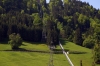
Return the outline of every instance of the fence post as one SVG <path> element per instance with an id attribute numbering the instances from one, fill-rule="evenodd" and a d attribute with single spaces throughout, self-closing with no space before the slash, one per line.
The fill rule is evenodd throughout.
<path id="1" fill-rule="evenodd" d="M 82 64 L 82 60 L 80 60 L 80 66 L 84 66 Z"/>

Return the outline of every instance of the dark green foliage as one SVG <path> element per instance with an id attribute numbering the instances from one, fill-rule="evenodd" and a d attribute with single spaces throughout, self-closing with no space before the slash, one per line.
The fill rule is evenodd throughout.
<path id="1" fill-rule="evenodd" d="M 56 26 L 55 26 L 52 32 L 52 40 L 55 46 L 59 44 L 59 32 Z"/>
<path id="2" fill-rule="evenodd" d="M 83 45 L 84 46 L 91 49 L 92 48 L 93 48 L 95 44 L 95 39 L 91 36 L 89 36 L 84 40 Z"/>
<path id="3" fill-rule="evenodd" d="M 74 38 L 73 42 L 77 44 L 82 46 L 83 39 L 82 38 L 82 34 L 80 28 L 77 28 L 75 32 Z"/>
<path id="4" fill-rule="evenodd" d="M 56 44 L 58 44 L 59 38 L 59 34 L 60 36 L 60 37 L 65 38 L 78 44 L 78 45 L 85 46 L 91 46 L 90 42 L 92 42 L 92 40 L 87 38 L 86 36 L 92 36 L 92 35 L 96 37 L 96 39 L 100 40 L 99 38 L 100 38 L 99 32 L 97 32 L 99 27 L 95 27 L 98 26 L 100 26 L 100 10 L 98 9 L 93 8 L 93 6 L 90 6 L 89 3 L 84 2 L 75 0 L 64 0 L 64 2 L 61 0 L 50 0 L 50 2 L 48 3 L 46 3 L 46 0 L 40 0 L 40 2 L 39 2 L 36 0 L 0 0 L 0 41 L 2 41 L 6 39 L 8 39 L 9 35 L 13 33 L 19 33 L 21 36 L 23 40 L 27 41 L 31 41 L 40 42 L 42 38 L 43 25 L 44 26 L 46 26 L 47 32 L 46 30 L 47 36 L 47 42 L 49 45 L 51 40 L 52 41 Z M 86 35 L 85 37 L 82 35 Z M 49 17 L 50 16 L 52 17 Z"/>
<path id="5" fill-rule="evenodd" d="M 94 61 L 95 63 L 100 64 L 100 26 L 98 25 L 97 25 L 94 30 L 95 31 L 94 35 L 95 39 L 95 45 L 93 51 L 94 49 L 94 57 L 93 55 Z"/>
<path id="6" fill-rule="evenodd" d="M 95 63 L 100 64 L 100 45 L 98 44 L 95 45 L 93 51 L 94 49 L 94 54 L 93 52 L 94 56 L 93 54 L 94 61 Z"/>
<path id="7" fill-rule="evenodd" d="M 9 35 L 9 37 L 10 41 L 7 43 L 11 44 L 11 48 L 14 50 L 20 48 L 18 47 L 22 45 L 22 39 L 19 34 L 11 33 L 13 34 Z"/>
<path id="8" fill-rule="evenodd" d="M 73 39 L 73 30 L 70 26 L 66 26 L 64 27 L 65 31 L 65 37 L 69 40 L 67 41 L 71 41 L 72 43 Z"/>
<path id="9" fill-rule="evenodd" d="M 20 11 L 23 7 L 23 0 L 15 0 L 17 1 L 13 0 L 4 0 L 4 4 L 3 2 L 4 6 L 4 7 L 6 11 L 7 12 L 11 11 L 9 10 Z"/>
<path id="10" fill-rule="evenodd" d="M 56 24 L 55 26 L 55 22 L 54 24 L 53 22 L 50 18 L 47 23 L 47 30 L 48 28 L 47 33 L 47 43 L 48 45 L 52 45 L 52 43 L 55 47 L 58 43 L 59 45 L 59 34 Z"/>
<path id="11" fill-rule="evenodd" d="M 0 24 L 0 41 L 4 40 L 3 39 L 3 30 L 4 30 Z"/>
<path id="12" fill-rule="evenodd" d="M 42 30 L 38 29 L 35 29 L 34 32 L 34 41 L 36 42 L 40 42 L 42 38 Z"/>

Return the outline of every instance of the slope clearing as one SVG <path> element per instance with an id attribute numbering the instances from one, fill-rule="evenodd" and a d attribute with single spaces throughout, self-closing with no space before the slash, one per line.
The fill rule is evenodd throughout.
<path id="1" fill-rule="evenodd" d="M 48 66 L 50 57 L 49 50 L 46 44 L 40 43 L 42 44 L 37 43 L 39 44 L 35 43 L 23 42 L 23 45 L 19 48 L 23 48 L 21 49 L 26 51 L 11 51 L 11 48 L 9 44 L 4 44 L 0 43 L 0 66 Z M 85 48 L 77 45 L 73 43 L 63 40 L 62 42 L 63 46 L 66 51 L 69 51 L 69 56 L 71 60 L 75 66 L 80 66 L 80 60 L 82 60 L 83 66 L 92 66 L 92 60 L 93 62 L 92 57 L 92 50 L 90 49 Z M 54 66 L 70 66 L 64 55 L 60 53 L 61 54 L 54 54 L 53 57 Z M 59 46 L 57 46 L 56 50 L 57 48 L 57 50 L 61 50 Z M 38 51 L 39 52 L 34 52 L 34 51 Z M 99 66 L 100 66 L 100 65 L 96 65 Z"/>
<path id="2" fill-rule="evenodd" d="M 10 45 L 8 44 L 2 44 L 1 42 L 0 47 L 0 66 L 48 66 L 50 57 L 49 50 L 47 46 L 48 45 L 41 43 L 43 44 L 31 43 L 27 42 L 23 42 L 23 45 L 19 48 L 23 48 L 21 49 L 26 51 L 12 51 Z M 53 57 L 54 61 L 52 62 L 54 62 L 54 66 L 64 66 L 68 65 L 68 61 L 67 63 L 65 56 L 62 54 L 54 54 Z M 38 51 L 39 52 L 34 52 L 34 51 Z"/>

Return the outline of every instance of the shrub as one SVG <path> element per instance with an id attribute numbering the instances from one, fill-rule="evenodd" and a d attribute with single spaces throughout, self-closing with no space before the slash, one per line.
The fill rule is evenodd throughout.
<path id="1" fill-rule="evenodd" d="M 96 44 L 95 43 L 94 50 L 94 56 L 93 54 L 94 61 L 95 63 L 100 64 L 100 45 Z"/>
<path id="2" fill-rule="evenodd" d="M 12 49 L 15 50 L 13 49 L 18 49 L 20 45 L 21 47 L 22 43 L 22 39 L 19 34 L 11 33 L 13 34 L 9 35 L 9 37 L 10 41 L 7 43 L 11 44 Z"/>
<path id="3" fill-rule="evenodd" d="M 83 45 L 84 46 L 88 48 L 93 48 L 95 44 L 95 40 L 89 36 L 84 40 Z"/>

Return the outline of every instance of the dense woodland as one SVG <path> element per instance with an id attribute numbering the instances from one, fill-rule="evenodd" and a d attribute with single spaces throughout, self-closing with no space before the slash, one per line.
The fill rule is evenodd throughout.
<path id="1" fill-rule="evenodd" d="M 88 4 L 90 3 L 83 2 L 76 0 L 50 0 L 50 2 L 48 3 L 46 3 L 46 0 L 0 0 L 0 41 L 4 41 L 9 39 L 9 35 L 13 33 L 15 33 L 20 34 L 21 38 L 25 41 L 38 42 L 42 42 L 43 32 L 46 34 L 47 38 L 47 42 L 48 44 L 52 43 L 50 42 L 51 40 L 54 44 L 58 44 L 59 38 L 65 38 L 69 41 L 73 42 L 79 45 L 89 48 L 93 48 L 95 52 L 94 53 L 94 61 L 98 63 L 100 62 L 100 10 L 95 8 L 91 5 Z"/>

